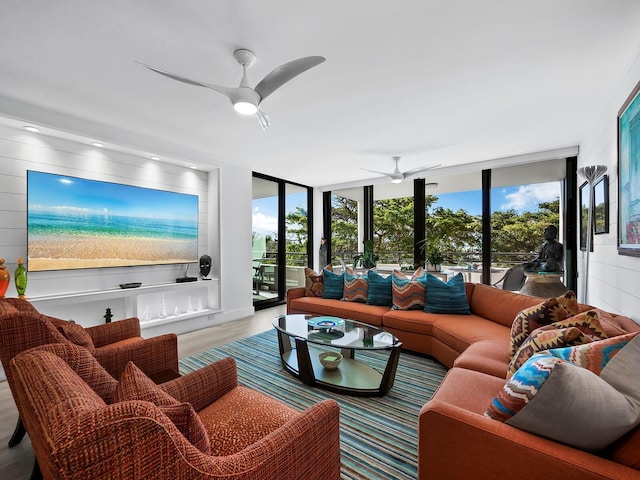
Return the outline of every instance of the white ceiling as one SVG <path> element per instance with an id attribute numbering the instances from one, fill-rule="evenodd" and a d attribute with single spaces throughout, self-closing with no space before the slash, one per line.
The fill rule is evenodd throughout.
<path id="1" fill-rule="evenodd" d="M 170 160 L 177 158 L 196 160 L 204 169 L 226 162 L 312 186 L 358 182 L 376 176 L 360 169 L 392 170 L 391 155 L 401 154 L 401 170 L 437 163 L 447 167 L 576 146 L 600 115 L 640 50 L 640 0 L 458 0 L 334 1 L 315 2 L 224 0 L 108 0 L 3 0 L 0 4 L 0 114 L 99 139 L 108 147 L 115 143 Z M 307 55 L 322 55 L 328 60 L 296 78 L 263 101 L 262 107 L 271 117 L 271 128 L 264 133 L 254 119 L 236 115 L 227 98 L 216 92 L 175 82 L 135 64 L 135 60 L 209 83 L 237 87 L 242 71 L 231 55 L 236 48 L 251 48 L 259 59 L 248 75 L 254 85 L 276 66 Z"/>

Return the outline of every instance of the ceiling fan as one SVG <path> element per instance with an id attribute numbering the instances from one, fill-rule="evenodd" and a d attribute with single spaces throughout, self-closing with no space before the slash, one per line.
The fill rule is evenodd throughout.
<path id="1" fill-rule="evenodd" d="M 367 169 L 362 169 L 370 172 L 380 174 L 388 177 L 391 179 L 391 183 L 399 184 L 406 179 L 423 171 L 431 170 L 440 166 L 440 164 L 433 165 L 424 167 L 420 167 L 414 168 L 404 172 L 401 172 L 398 165 L 401 158 L 400 156 L 393 156 L 392 159 L 395 163 L 395 168 L 393 172 L 389 173 L 376 171 Z"/>
<path id="2" fill-rule="evenodd" d="M 245 115 L 255 115 L 262 129 L 266 130 L 270 124 L 269 117 L 260 109 L 260 103 L 272 93 L 284 84 L 305 71 L 325 61 L 323 56 L 310 56 L 291 61 L 276 68 L 261 80 L 254 88 L 250 88 L 247 76 L 247 70 L 256 62 L 256 56 L 252 51 L 245 49 L 238 49 L 233 53 L 235 60 L 243 67 L 243 74 L 239 87 L 230 87 L 220 86 L 191 79 L 159 69 L 141 62 L 136 62 L 157 73 L 175 80 L 192 85 L 208 88 L 228 96 L 237 113 Z"/>

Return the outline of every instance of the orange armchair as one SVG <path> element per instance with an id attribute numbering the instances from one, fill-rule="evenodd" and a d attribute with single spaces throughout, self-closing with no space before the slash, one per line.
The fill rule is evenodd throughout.
<path id="1" fill-rule="evenodd" d="M 146 339 L 141 338 L 140 326 L 137 317 L 91 327 L 86 329 L 75 323 L 40 314 L 28 301 L 12 298 L 0 299 L 0 358 L 11 390 L 15 399 L 15 389 L 11 371 L 9 367 L 11 359 L 21 352 L 37 346 L 53 343 L 71 344 L 75 343 L 87 349 L 107 371 L 111 375 L 118 379 L 128 362 L 132 361 L 153 380 L 159 383 L 179 376 L 178 366 L 177 337 L 174 333 Z M 17 445 L 26 433 L 19 418 L 18 423 L 12 437 L 9 442 L 10 447 Z"/>
<path id="2" fill-rule="evenodd" d="M 276 400 L 237 384 L 235 360 L 228 358 L 158 386 L 180 402 L 189 402 L 204 426 L 212 449 L 204 452 L 196 448 L 161 409 L 149 401 L 137 400 L 114 401 L 117 382 L 110 378 L 87 351 L 70 344 L 54 344 L 32 349 L 17 356 L 11 362 L 19 411 L 30 434 L 38 463 L 45 478 L 90 479 L 96 480 L 128 478 L 162 480 L 200 479 L 251 480 L 335 480 L 340 479 L 339 407 L 334 400 L 325 400 L 299 413 Z"/>

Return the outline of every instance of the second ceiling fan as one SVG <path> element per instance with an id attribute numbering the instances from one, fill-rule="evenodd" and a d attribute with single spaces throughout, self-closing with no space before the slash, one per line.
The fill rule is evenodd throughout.
<path id="1" fill-rule="evenodd" d="M 402 182 L 406 179 L 421 172 L 437 168 L 441 165 L 439 164 L 429 166 L 419 167 L 408 170 L 404 172 L 400 171 L 399 166 L 399 162 L 402 156 L 393 156 L 392 159 L 395 163 L 395 168 L 393 172 L 383 172 L 367 169 L 362 169 L 370 172 L 380 174 L 390 178 L 392 184 L 393 183 L 398 184 Z"/>

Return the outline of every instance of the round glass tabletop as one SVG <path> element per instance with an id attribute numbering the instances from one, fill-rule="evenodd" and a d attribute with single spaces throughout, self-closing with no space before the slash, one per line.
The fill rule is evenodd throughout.
<path id="1" fill-rule="evenodd" d="M 316 316 L 300 314 L 290 314 L 276 317 L 273 321 L 274 328 L 291 336 L 305 339 L 309 342 L 316 344 L 343 348 L 358 349 L 388 349 L 398 342 L 396 337 L 390 333 L 371 325 L 353 320 L 329 316 Z"/>

